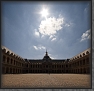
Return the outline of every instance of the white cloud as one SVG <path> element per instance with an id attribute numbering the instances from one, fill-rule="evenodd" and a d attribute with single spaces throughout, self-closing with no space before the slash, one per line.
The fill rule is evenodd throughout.
<path id="1" fill-rule="evenodd" d="M 90 39 L 90 29 L 88 30 L 84 33 L 83 34 L 81 37 L 81 41 L 80 39 L 81 42 L 87 39 Z"/>
<path id="2" fill-rule="evenodd" d="M 35 34 L 37 36 L 39 36 L 39 32 L 36 31 Z"/>
<path id="3" fill-rule="evenodd" d="M 46 49 L 44 46 L 40 45 L 36 46 L 33 46 L 35 50 L 37 50 Z"/>
<path id="4" fill-rule="evenodd" d="M 45 36 L 43 35 L 40 37 L 43 38 Z"/>
<path id="5" fill-rule="evenodd" d="M 72 22 L 68 22 L 68 23 L 63 24 L 67 27 L 73 26 L 73 23 Z"/>
<path id="6" fill-rule="evenodd" d="M 88 39 L 90 39 L 90 35 L 89 34 Z"/>
<path id="7" fill-rule="evenodd" d="M 55 41 L 57 39 L 55 38 L 54 38 L 50 41 Z"/>
<path id="8" fill-rule="evenodd" d="M 35 29 L 35 34 L 36 36 L 40 36 L 39 32 Z"/>
<path id="9" fill-rule="evenodd" d="M 52 57 L 52 55 L 48 53 L 48 54 L 51 59 L 55 59 L 56 58 Z"/>
<path id="10" fill-rule="evenodd" d="M 50 57 L 52 59 L 56 59 L 54 57 Z"/>
<path id="11" fill-rule="evenodd" d="M 49 39 L 53 39 L 52 38 L 57 36 L 53 35 L 50 35 Z"/>
<path id="12" fill-rule="evenodd" d="M 37 46 L 33 46 L 34 48 L 34 49 L 38 50 Z"/>
<path id="13" fill-rule="evenodd" d="M 53 36 L 54 35 L 50 35 L 49 39 L 50 37 L 50 40 Z"/>
<path id="14" fill-rule="evenodd" d="M 42 49 L 46 49 L 43 45 L 42 48 Z"/>
<path id="15" fill-rule="evenodd" d="M 71 25 L 69 24 L 65 24 L 65 26 L 69 27 Z"/>
<path id="16" fill-rule="evenodd" d="M 57 19 L 53 17 L 54 18 L 49 17 L 51 18 L 47 18 L 46 20 L 41 21 L 41 24 L 39 26 L 39 32 L 44 35 L 51 35 L 56 34 L 56 32 L 62 29 L 62 27 L 64 20 L 63 18 L 57 18 Z"/>

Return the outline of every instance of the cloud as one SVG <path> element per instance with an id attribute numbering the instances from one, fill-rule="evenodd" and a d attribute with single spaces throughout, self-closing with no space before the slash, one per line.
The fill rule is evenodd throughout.
<path id="1" fill-rule="evenodd" d="M 40 45 L 36 46 L 33 46 L 35 50 L 37 50 L 46 49 L 44 46 Z"/>
<path id="2" fill-rule="evenodd" d="M 38 50 L 37 46 L 33 46 L 34 48 L 34 49 Z"/>
<path id="3" fill-rule="evenodd" d="M 57 36 L 54 35 L 50 35 L 49 39 L 51 39 Z"/>
<path id="4" fill-rule="evenodd" d="M 50 41 L 55 41 L 57 39 L 55 38 L 54 38 Z"/>
<path id="5" fill-rule="evenodd" d="M 43 46 L 42 46 L 40 47 L 38 48 L 40 49 L 47 49 Z"/>
<path id="6" fill-rule="evenodd" d="M 51 59 L 55 59 L 55 58 L 50 56 Z"/>
<path id="7" fill-rule="evenodd" d="M 48 54 L 51 59 L 55 59 L 54 56 L 53 58 L 51 54 Z"/>
<path id="8" fill-rule="evenodd" d="M 35 35 L 39 37 L 40 36 L 39 32 L 35 29 Z"/>
<path id="9" fill-rule="evenodd" d="M 37 36 L 39 36 L 39 32 L 36 31 L 35 34 Z"/>
<path id="10" fill-rule="evenodd" d="M 53 36 L 52 34 L 49 38 L 51 39 Z"/>
<path id="11" fill-rule="evenodd" d="M 69 27 L 71 25 L 69 24 L 65 24 L 65 26 Z"/>
<path id="12" fill-rule="evenodd" d="M 84 33 L 83 34 L 81 37 L 81 41 L 80 39 L 81 42 L 87 39 L 90 39 L 90 29 L 88 30 Z"/>
<path id="13" fill-rule="evenodd" d="M 71 22 L 68 22 L 67 24 L 65 21 L 65 25 L 64 23 L 65 27 L 69 27 L 75 25 Z"/>
<path id="14" fill-rule="evenodd" d="M 43 35 L 40 37 L 43 38 L 45 36 Z"/>
<path id="15" fill-rule="evenodd" d="M 48 18 L 45 20 L 41 21 L 41 22 L 38 29 L 39 29 L 39 32 L 44 35 L 50 35 L 48 36 L 55 34 L 56 34 L 56 32 L 62 29 L 62 27 L 64 20 L 63 18 L 58 18 L 56 19 L 55 17 L 51 18 L 52 17 Z"/>

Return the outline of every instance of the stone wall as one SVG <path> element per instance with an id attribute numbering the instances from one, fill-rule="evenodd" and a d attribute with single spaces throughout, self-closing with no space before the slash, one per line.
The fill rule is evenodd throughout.
<path id="1" fill-rule="evenodd" d="M 2 47 L 2 73 L 5 74 L 17 74 L 32 73 L 71 73 L 84 74 L 88 74 L 90 73 L 91 61 L 93 61 L 89 58 L 91 58 L 90 49 L 88 49 L 81 53 L 75 56 L 68 60 L 67 59 L 63 60 L 65 59 L 59 60 L 60 59 L 56 60 L 52 60 L 51 58 L 51 60 L 47 62 L 46 60 L 46 63 L 43 59 L 37 60 L 32 60 L 24 59 L 21 57 L 17 55 L 10 50 L 5 47 Z"/>

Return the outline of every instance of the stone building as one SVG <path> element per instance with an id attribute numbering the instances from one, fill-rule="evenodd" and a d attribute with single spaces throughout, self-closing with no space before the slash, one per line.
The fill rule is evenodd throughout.
<path id="1" fill-rule="evenodd" d="M 32 73 L 50 73 L 48 74 L 53 73 L 70 73 L 85 74 L 90 74 L 91 57 L 90 54 L 91 56 L 90 48 L 73 57 L 69 59 L 60 59 L 62 60 L 56 59 L 51 59 L 49 56 L 47 50 L 46 53 L 43 58 L 44 59 L 25 59 L 14 53 L 10 50 L 7 48 L 3 46 L 2 47 L 2 73 L 5 74 L 17 74 Z"/>

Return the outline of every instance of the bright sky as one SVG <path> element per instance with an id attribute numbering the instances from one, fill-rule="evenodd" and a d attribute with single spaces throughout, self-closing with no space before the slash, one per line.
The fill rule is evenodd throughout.
<path id="1" fill-rule="evenodd" d="M 65 59 L 70 58 L 76 55 L 90 47 L 90 41 L 91 21 L 91 8 L 90 3 L 89 1 L 67 2 L 69 1 L 63 2 L 65 1 L 53 2 L 36 2 L 32 1 L 26 2 L 18 2 L 10 1 L 6 1 L 1 3 L 1 16 L 2 22 L 1 20 L 2 30 L 2 45 L 10 49 L 11 50 L 15 53 L 24 58 L 31 59 L 42 59 L 47 49 L 48 53 L 51 58 L 61 59 Z"/>

